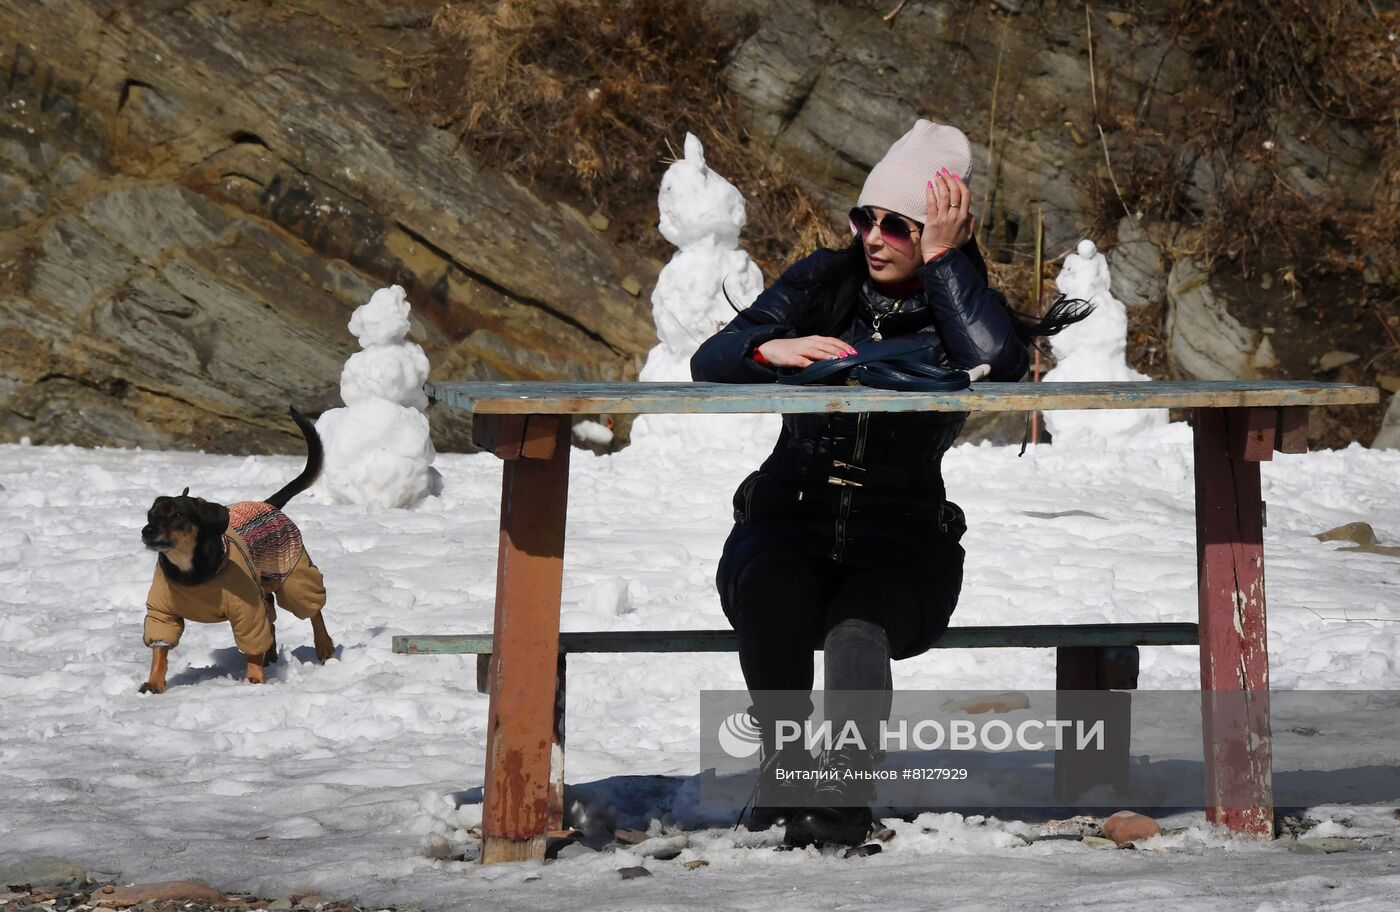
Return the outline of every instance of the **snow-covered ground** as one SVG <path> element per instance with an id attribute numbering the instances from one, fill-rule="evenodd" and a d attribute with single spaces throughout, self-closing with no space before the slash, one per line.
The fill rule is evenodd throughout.
<path id="1" fill-rule="evenodd" d="M 453 836 L 479 816 L 486 710 L 470 657 L 403 657 L 390 652 L 394 634 L 487 631 L 492 614 L 501 464 L 490 456 L 439 455 L 446 490 L 412 511 L 326 505 L 305 494 L 289 506 L 329 584 L 328 626 L 339 646 L 338 660 L 315 665 L 308 625 L 282 616 L 281 659 L 262 688 L 241 683 L 242 662 L 225 627 L 192 625 L 173 657 L 165 695 L 137 695 L 149 663 L 140 628 L 153 562 L 137 535 L 152 497 L 183 489 L 222 502 L 267 496 L 300 470 L 300 459 L 1 446 L 0 475 L 0 863 L 39 853 L 63 855 L 95 869 L 121 869 L 125 881 L 197 877 L 221 887 L 277 895 L 303 891 L 430 908 L 699 909 L 703 908 L 1084 909 L 1134 902 L 1149 908 L 1287 910 L 1400 906 L 1400 854 L 1391 813 L 1318 808 L 1321 835 L 1378 835 L 1376 850 L 1324 856 L 1224 838 L 1190 815 L 1163 821 L 1188 830 L 1145 843 L 1135 852 L 1093 849 L 1074 842 L 1022 843 L 1023 824 L 936 814 L 905 824 L 883 854 L 862 860 L 742 849 L 757 838 L 720 828 L 698 831 L 679 861 L 650 863 L 654 877 L 622 882 L 614 871 L 638 860 L 616 852 L 548 864 L 485 866 L 427 858 L 430 829 Z M 945 462 L 950 494 L 969 514 L 967 578 L 955 624 L 1194 620 L 1195 558 L 1189 430 L 1177 424 L 1115 449 L 956 447 Z M 1355 520 L 1372 523 L 1382 543 L 1400 543 L 1400 452 L 1353 449 L 1277 458 L 1264 466 L 1270 651 L 1275 688 L 1400 689 L 1400 561 L 1383 555 L 1348 553 L 1312 534 Z M 574 451 L 563 611 L 563 629 L 723 627 L 711 576 L 730 522 L 729 494 L 761 453 L 673 448 L 661 441 L 603 458 Z M 602 815 L 611 803 L 625 825 L 647 825 L 627 812 L 675 790 L 673 779 L 698 774 L 698 691 L 743 687 L 733 655 L 575 657 L 570 660 L 568 778 Z M 1050 650 L 939 651 L 896 665 L 896 688 L 1053 689 Z M 1142 688 L 1187 689 L 1198 682 L 1195 648 L 1143 649 Z M 680 862 L 704 857 L 710 866 L 688 871 Z"/>

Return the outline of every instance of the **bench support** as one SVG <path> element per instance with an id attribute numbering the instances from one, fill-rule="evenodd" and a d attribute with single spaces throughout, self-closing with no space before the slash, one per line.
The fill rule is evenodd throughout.
<path id="1" fill-rule="evenodd" d="M 1137 646 L 1057 647 L 1056 690 L 1056 719 L 1082 721 L 1087 727 L 1102 721 L 1106 737 L 1103 762 L 1092 762 L 1089 758 L 1096 752 L 1078 750 L 1068 746 L 1056 752 L 1054 770 L 1054 794 L 1057 801 L 1072 804 L 1083 794 L 1096 786 L 1105 785 L 1126 793 L 1130 775 L 1131 692 L 1097 693 L 1091 697 L 1076 699 L 1076 691 L 1130 691 L 1137 688 L 1140 659 Z"/>
<path id="2" fill-rule="evenodd" d="M 567 416 L 508 417 L 509 421 L 477 416 L 478 439 L 504 459 L 494 631 L 495 643 L 489 673 L 491 688 L 488 719 L 483 810 L 483 863 L 543 859 L 551 821 L 562 816 L 562 763 L 557 780 L 551 774 L 555 754 L 562 754 L 562 742 L 552 737 L 560 713 L 555 684 L 559 669 L 559 622 L 571 429 Z"/>
<path id="3" fill-rule="evenodd" d="M 1207 819 L 1240 833 L 1273 838 L 1273 805 L 1271 771 L 1271 735 L 1268 708 L 1269 685 L 1263 551 L 1263 508 L 1259 462 L 1270 459 L 1275 448 L 1297 450 L 1300 425 L 1306 431 L 1306 411 L 1203 408 L 1194 411 L 1194 439 L 1201 678 Z"/>

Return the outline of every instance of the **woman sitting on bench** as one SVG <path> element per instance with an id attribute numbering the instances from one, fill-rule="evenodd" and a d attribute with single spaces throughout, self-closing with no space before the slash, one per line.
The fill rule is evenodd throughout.
<path id="1" fill-rule="evenodd" d="M 873 781 L 844 774 L 872 770 L 878 748 L 878 725 L 889 714 L 892 658 L 908 658 L 926 651 L 947 627 L 962 581 L 964 516 L 946 497 L 940 461 L 962 428 L 966 413 L 787 414 L 774 451 L 734 494 L 735 525 L 725 545 L 716 580 L 725 614 L 740 635 L 740 663 L 763 740 L 763 774 L 748 825 L 753 830 L 784 824 L 787 845 L 858 844 L 872 828 Z M 914 335 L 929 345 L 925 360 L 936 366 L 985 370 L 990 380 L 1019 380 L 1028 368 L 1028 343 L 1088 316 L 1084 302 L 1059 300 L 1041 320 L 1016 313 L 988 283 L 987 270 L 975 243 L 968 185 L 972 153 L 965 134 L 951 126 L 920 120 L 873 168 L 850 215 L 853 242 L 844 250 L 820 250 L 792 266 L 724 329 L 703 344 L 690 362 L 694 380 L 768 383 L 780 371 L 850 356 L 872 341 Z M 865 747 L 826 750 L 815 760 L 800 741 L 779 754 L 775 741 L 779 720 L 803 721 L 811 714 L 815 648 L 824 649 L 826 714 L 837 732 L 853 721 Z M 815 764 L 829 773 L 818 785 L 796 777 L 778 781 L 771 771 Z M 848 691 L 880 692 L 882 701 L 861 700 Z"/>

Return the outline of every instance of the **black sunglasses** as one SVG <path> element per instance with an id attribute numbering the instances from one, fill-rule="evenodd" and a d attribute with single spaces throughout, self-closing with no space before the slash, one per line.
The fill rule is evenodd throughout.
<path id="1" fill-rule="evenodd" d="M 892 212 L 888 212 L 877 221 L 868 207 L 855 207 L 850 210 L 848 217 L 851 230 L 864 242 L 872 230 L 878 225 L 882 238 L 888 243 L 907 252 L 913 252 L 913 235 L 923 226 L 908 221 Z"/>

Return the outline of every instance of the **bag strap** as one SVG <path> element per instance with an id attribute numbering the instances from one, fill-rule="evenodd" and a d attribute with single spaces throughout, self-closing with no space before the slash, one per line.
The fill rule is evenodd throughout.
<path id="1" fill-rule="evenodd" d="M 841 358 L 821 360 L 801 369 L 783 369 L 778 371 L 778 383 L 802 385 L 829 381 L 860 365 L 891 359 L 908 359 L 912 356 L 930 349 L 932 344 L 915 336 L 906 336 L 893 339 L 863 342 L 857 354 Z"/>
<path id="2" fill-rule="evenodd" d="M 869 387 L 905 391 L 930 392 L 947 392 L 967 389 L 972 385 L 968 371 L 931 366 L 922 362 L 904 359 L 889 359 L 863 364 L 854 369 L 852 376 L 862 385 Z"/>
<path id="3" fill-rule="evenodd" d="M 805 368 L 779 371 L 778 382 L 793 385 L 824 383 L 840 384 L 847 375 L 864 386 L 902 391 L 937 392 L 959 391 L 971 387 L 972 378 L 968 371 L 930 365 L 918 357 L 933 348 L 930 343 L 913 335 L 887 340 L 864 342 L 856 355 L 814 362 Z"/>

